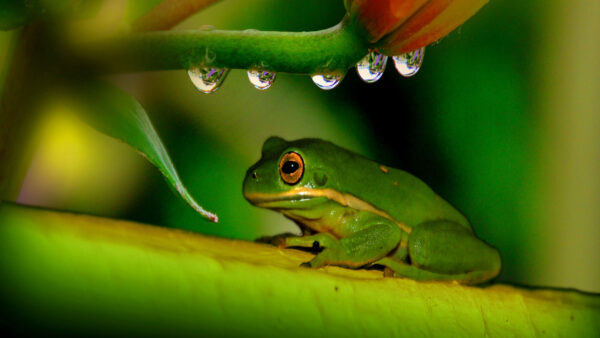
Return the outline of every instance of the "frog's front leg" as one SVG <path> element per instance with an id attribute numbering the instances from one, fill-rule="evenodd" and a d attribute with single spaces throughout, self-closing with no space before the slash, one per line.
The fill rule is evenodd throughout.
<path id="1" fill-rule="evenodd" d="M 283 247 L 331 247 L 339 245 L 339 241 L 336 237 L 329 233 L 318 233 L 314 235 L 304 236 L 294 236 L 286 237 L 284 242 L 282 244 Z"/>
<path id="2" fill-rule="evenodd" d="M 319 234 L 311 237 L 325 235 L 320 238 L 327 238 L 326 242 L 317 240 L 321 246 L 325 247 L 323 251 L 318 254 L 310 261 L 302 265 L 304 266 L 316 268 L 326 265 L 332 265 L 356 268 L 369 264 L 385 256 L 397 247 L 401 239 L 401 231 L 395 224 L 382 222 L 373 224 L 339 240 L 332 236 L 327 234 Z"/>
<path id="3" fill-rule="evenodd" d="M 257 239 L 254 241 L 256 242 L 274 245 L 280 248 L 295 247 L 307 247 L 305 248 L 324 246 L 333 246 L 339 240 L 329 233 L 320 233 L 313 235 L 308 235 L 300 236 L 290 233 L 284 233 L 273 236 L 264 236 Z"/>

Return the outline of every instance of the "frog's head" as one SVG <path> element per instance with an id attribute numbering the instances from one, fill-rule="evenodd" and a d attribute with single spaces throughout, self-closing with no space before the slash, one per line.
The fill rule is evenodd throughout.
<path id="1" fill-rule="evenodd" d="M 332 175 L 334 171 L 329 163 L 327 154 L 334 152 L 332 147 L 338 148 L 330 142 L 314 139 L 304 139 L 293 141 L 287 141 L 279 137 L 270 137 L 263 145 L 261 159 L 248 169 L 243 186 L 243 194 L 248 201 L 256 206 L 279 210 L 306 209 L 313 208 L 324 203 L 328 199 L 323 192 L 328 191 L 336 183 Z"/>

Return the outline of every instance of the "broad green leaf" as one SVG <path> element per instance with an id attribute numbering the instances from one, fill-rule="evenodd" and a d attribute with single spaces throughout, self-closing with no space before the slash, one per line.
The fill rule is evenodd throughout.
<path id="1" fill-rule="evenodd" d="M 86 121 L 93 127 L 104 134 L 123 141 L 134 148 L 159 169 L 170 185 L 192 208 L 209 220 L 215 222 L 219 221 L 217 215 L 206 210 L 199 205 L 190 194 L 182 182 L 165 148 L 144 109 L 132 96 L 114 86 L 99 81 L 82 85 L 78 92 L 78 103 L 83 106 L 81 110 Z"/>
<path id="2" fill-rule="evenodd" d="M 2 278 L 0 285 L 0 318 L 4 328 L 8 326 L 30 335 L 57 336 L 87 336 L 91 333 L 96 336 L 320 337 L 546 337 L 600 337 L 600 295 L 553 289 L 529 289 L 497 284 L 484 287 L 472 287 L 440 282 L 420 282 L 399 278 L 384 278 L 381 271 L 360 269 L 354 270 L 328 266 L 320 269 L 299 268 L 300 263 L 311 259 L 312 254 L 298 250 L 278 248 L 250 242 L 203 236 L 189 232 L 123 221 L 22 207 L 4 203 L 0 208 L 0 271 Z"/>

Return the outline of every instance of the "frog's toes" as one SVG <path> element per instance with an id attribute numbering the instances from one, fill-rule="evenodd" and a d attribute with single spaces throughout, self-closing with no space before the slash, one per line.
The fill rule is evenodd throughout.
<path id="1" fill-rule="evenodd" d="M 321 249 L 320 244 L 318 241 L 314 241 L 312 245 L 312 249 L 316 251 L 317 250 Z"/>
<path id="2" fill-rule="evenodd" d="M 286 242 L 286 238 L 284 237 L 277 237 L 272 240 L 271 244 L 278 247 L 279 248 L 286 248 L 287 246 Z"/>
<path id="3" fill-rule="evenodd" d="M 390 268 L 386 266 L 385 267 L 383 271 L 383 276 L 386 277 L 393 277 L 395 276 L 395 272 Z"/>
<path id="4" fill-rule="evenodd" d="M 258 238 L 254 240 L 254 242 L 276 246 L 280 248 L 282 248 L 286 246 L 286 237 L 283 235 L 278 235 L 276 236 L 263 236 Z"/>
<path id="5" fill-rule="evenodd" d="M 312 268 L 311 262 L 310 261 L 308 262 L 304 262 L 299 265 L 300 267 L 307 268 Z"/>
<path id="6" fill-rule="evenodd" d="M 267 244 L 271 244 L 272 238 L 272 236 L 262 236 L 253 240 L 255 241 L 253 242 Z"/>
<path id="7" fill-rule="evenodd" d="M 320 253 L 311 260 L 307 262 L 301 264 L 302 267 L 317 268 L 324 267 L 322 266 L 326 265 L 325 261 L 323 260 L 322 253 Z"/>

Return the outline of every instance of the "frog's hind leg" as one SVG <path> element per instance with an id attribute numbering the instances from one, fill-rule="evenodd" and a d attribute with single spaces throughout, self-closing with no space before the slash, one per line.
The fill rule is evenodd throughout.
<path id="1" fill-rule="evenodd" d="M 393 270 L 395 276 L 411 278 L 417 280 L 438 280 L 455 281 L 466 284 L 473 284 L 485 281 L 497 275 L 500 269 L 500 257 L 497 250 L 476 237 L 470 229 L 456 223 L 445 221 L 435 221 L 422 224 L 414 228 L 409 236 L 408 255 L 405 261 L 398 260 L 393 257 L 386 257 L 376 262 Z"/>

